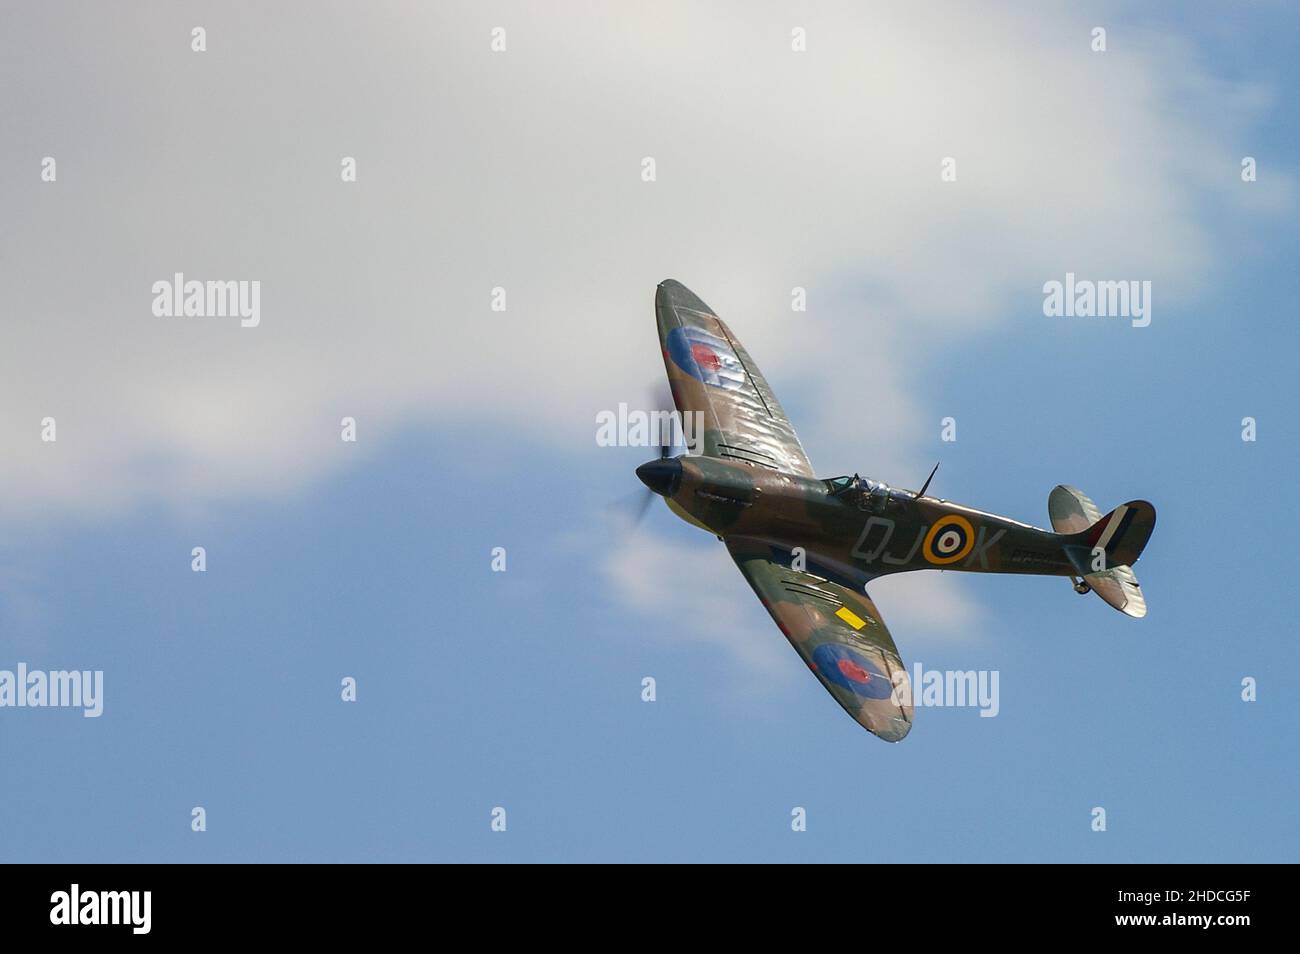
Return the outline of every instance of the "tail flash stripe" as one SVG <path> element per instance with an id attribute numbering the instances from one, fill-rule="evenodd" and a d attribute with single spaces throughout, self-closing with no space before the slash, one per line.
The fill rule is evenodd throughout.
<path id="1" fill-rule="evenodd" d="M 1105 550 L 1109 547 L 1111 539 L 1117 535 L 1122 536 L 1121 525 L 1127 523 L 1131 518 L 1130 508 L 1126 505 L 1121 505 L 1115 512 L 1112 518 L 1106 526 L 1101 536 L 1095 545 L 1098 548 Z"/>
<path id="2" fill-rule="evenodd" d="M 1118 528 L 1112 538 L 1112 545 L 1111 549 L 1118 547 L 1129 527 L 1139 512 L 1129 507 L 1127 512 L 1124 516 Z"/>

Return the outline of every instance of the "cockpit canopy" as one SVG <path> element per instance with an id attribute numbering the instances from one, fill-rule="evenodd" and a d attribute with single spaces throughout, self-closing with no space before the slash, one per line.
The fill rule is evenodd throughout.
<path id="1" fill-rule="evenodd" d="M 840 476 L 832 478 L 823 481 L 827 486 L 832 496 L 837 496 L 853 487 L 855 483 L 855 478 L 848 476 Z"/>
<path id="2" fill-rule="evenodd" d="M 823 480 L 832 495 L 836 496 L 848 490 L 856 488 L 861 489 L 869 493 L 882 489 L 886 494 L 891 490 L 886 484 L 866 478 L 862 478 L 856 474 L 852 476 L 841 476 Z"/>
<path id="3" fill-rule="evenodd" d="M 893 500 L 893 507 L 899 506 L 895 499 L 912 496 L 907 492 L 895 491 L 884 483 L 860 477 L 856 474 L 852 476 L 841 476 L 823 480 L 831 496 L 838 497 L 843 495 L 856 502 L 860 509 L 882 511 L 888 508 Z"/>

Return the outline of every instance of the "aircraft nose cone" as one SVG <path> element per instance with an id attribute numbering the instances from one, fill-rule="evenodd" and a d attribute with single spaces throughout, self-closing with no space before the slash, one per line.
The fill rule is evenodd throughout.
<path id="1" fill-rule="evenodd" d="M 679 487 L 682 474 L 682 465 L 678 459 L 661 459 L 645 463 L 636 469 L 637 476 L 649 489 L 656 493 L 666 497 L 672 496 Z"/>

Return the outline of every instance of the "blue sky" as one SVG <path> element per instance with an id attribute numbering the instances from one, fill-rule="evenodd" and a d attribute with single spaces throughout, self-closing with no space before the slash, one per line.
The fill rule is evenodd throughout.
<path id="1" fill-rule="evenodd" d="M 445 23 L 349 24 L 345 7 L 309 28 L 315 53 L 281 64 L 231 49 L 242 30 L 292 35 L 292 7 L 281 22 L 224 25 L 216 14 L 139 15 L 151 43 L 179 35 L 171 90 L 148 92 L 130 62 L 142 55 L 103 24 L 104 96 L 122 110 L 95 136 L 77 98 L 77 68 L 44 113 L 15 91 L 8 167 L 56 151 L 63 171 L 55 193 L 9 180 L 4 188 L 22 211 L 4 280 L 16 290 L 6 321 L 4 422 L 15 463 L 0 483 L 0 667 L 104 669 L 104 715 L 84 720 L 76 710 L 0 709 L 0 861 L 1296 861 L 1300 658 L 1289 542 L 1300 538 L 1290 497 L 1297 453 L 1296 13 L 1270 3 L 1224 14 L 1206 3 L 1137 16 L 1120 9 L 1010 8 L 1017 25 L 889 10 L 880 34 L 898 31 L 893 57 L 832 103 L 817 97 L 863 66 L 827 38 L 834 12 L 810 18 L 810 58 L 830 44 L 822 79 L 788 78 L 786 58 L 759 59 L 774 90 L 709 85 L 693 104 L 725 15 L 702 24 L 683 7 L 650 24 L 649 50 L 636 29 L 585 20 L 567 34 L 592 60 L 550 59 L 555 26 L 505 6 L 449 12 Z M 906 663 L 1000 671 L 1001 711 L 922 709 L 901 745 L 885 745 L 852 722 L 805 672 L 718 542 L 655 506 L 634 531 L 618 518 L 651 451 L 596 447 L 594 413 L 645 400 L 663 377 L 652 314 L 657 281 L 674 277 L 711 303 L 743 339 L 787 408 L 819 473 L 850 470 L 914 488 L 938 459 L 935 493 L 1039 525 L 1058 482 L 1082 487 L 1105 510 L 1134 497 L 1153 501 L 1160 517 L 1138 568 L 1151 612 L 1132 621 L 1058 579 L 936 574 L 872 589 Z M 264 277 L 267 304 L 262 328 L 160 325 L 147 314 L 149 280 L 179 268 L 220 277 Z M 936 49 L 906 43 L 992 44 L 983 53 L 957 53 L 934 82 L 967 78 L 969 103 L 988 105 L 973 127 L 954 134 L 963 189 L 903 184 L 912 155 L 947 155 L 915 85 Z M 1042 284 L 1067 272 L 1154 279 L 1152 326 L 1042 316 Z M 213 130 L 212 111 L 232 125 L 209 141 L 161 149 L 147 175 L 129 175 L 143 151 L 132 123 L 167 104 L 181 131 Z M 1088 74 L 1095 60 L 1022 75 L 1095 20 L 1108 24 L 1115 74 Z M 680 73 L 657 90 L 638 68 L 654 57 L 655 30 L 688 24 Z M 91 40 L 67 37 L 39 13 L 10 40 L 55 61 Z M 507 23 L 518 59 L 491 76 L 459 50 Z M 367 68 L 386 67 L 350 93 L 333 86 L 353 28 L 372 41 Z M 753 138 L 743 124 L 771 102 L 808 112 L 790 117 L 791 142 Z M 203 67 L 229 76 L 194 78 L 188 23 L 206 15 L 215 41 Z M 483 97 L 410 132 L 405 121 L 456 94 L 458 78 Z M 337 155 L 362 154 L 360 192 L 336 196 Z M 662 179 L 648 192 L 636 181 L 637 159 L 660 155 Z M 55 406 L 58 448 L 40 448 L 34 422 Z M 512 305 L 503 316 L 486 312 L 487 288 L 505 283 Z M 428 66 L 409 33 L 461 58 Z M 791 285 L 810 288 L 808 315 L 790 315 Z M 278 107 L 260 107 L 239 84 L 267 84 Z M 340 414 L 356 414 L 356 445 L 336 441 Z M 1260 181 L 1241 183 L 1236 161 L 1253 155 Z M 939 419 L 958 419 L 958 441 L 939 441 Z M 339 680 L 358 680 L 358 702 L 339 701 Z M 190 572 L 190 548 L 204 546 L 208 572 Z M 509 552 L 507 573 L 491 573 L 490 549 Z M 207 809 L 207 832 L 190 831 L 191 807 Z M 1258 441 L 1240 440 L 1242 417 L 1258 419 Z M 610 82 L 593 91 L 581 75 L 610 69 Z M 806 808 L 808 830 L 790 831 L 790 809 Z M 1107 809 L 1108 831 L 1090 831 L 1091 809 Z M 874 101 L 882 75 L 902 103 Z M 657 702 L 640 701 L 641 678 L 657 680 Z M 789 28 L 781 10 L 745 21 Z M 508 831 L 489 829 L 496 805 L 508 810 Z M 1005 59 L 1006 76 L 964 70 Z M 1239 684 L 1258 679 L 1259 699 L 1243 703 Z M 740 53 L 763 31 L 735 28 Z"/>

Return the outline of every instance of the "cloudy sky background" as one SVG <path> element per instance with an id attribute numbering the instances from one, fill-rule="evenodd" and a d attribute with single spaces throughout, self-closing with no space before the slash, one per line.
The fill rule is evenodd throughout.
<path id="1" fill-rule="evenodd" d="M 1180 5 L 1175 16 L 1108 5 L 666 4 L 645 11 L 520 5 L 138 4 L 112 10 L 55 3 L 13 6 L 0 39 L 4 315 L 0 330 L 0 667 L 104 668 L 106 715 L 0 710 L 0 742 L 11 770 L 0 806 L 13 830 L 0 855 L 14 860 L 465 859 L 1247 860 L 1295 858 L 1297 679 L 1290 545 L 1300 527 L 1286 495 L 1296 464 L 1295 387 L 1296 15 L 1282 4 Z M 620 518 L 646 451 L 595 446 L 595 413 L 651 399 L 663 377 L 651 310 L 655 283 L 679 278 L 730 321 L 781 396 L 819 473 L 860 472 L 913 488 L 941 458 L 936 492 L 1041 525 L 1052 485 L 1081 485 L 1104 509 L 1139 496 L 1155 502 L 1161 520 L 1139 573 L 1153 610 L 1137 623 L 1053 580 L 916 575 L 873 588 L 907 662 L 1001 671 L 1002 715 L 922 710 L 907 742 L 887 747 L 853 725 L 805 672 L 716 542 L 655 507 L 635 532 Z M 173 274 L 262 281 L 262 323 L 154 317 L 151 284 Z M 1042 287 L 1065 275 L 1153 282 L 1153 324 L 1043 317 Z M 1261 679 L 1260 703 L 1237 701 L 1244 675 Z M 337 701 L 341 676 L 359 678 L 358 704 Z M 493 805 L 510 811 L 509 833 L 487 831 Z M 1092 806 L 1108 807 L 1111 831 L 1088 831 Z M 791 806 L 809 808 L 808 833 L 789 832 Z M 508 547 L 509 572 L 489 573 L 491 547 Z M 191 806 L 208 808 L 209 832 L 189 832 Z M 339 182 L 340 157 L 357 157 L 359 182 Z M 638 701 L 643 675 L 659 680 L 660 702 Z M 339 442 L 342 416 L 358 418 L 358 444 Z M 188 571 L 194 545 L 208 548 L 209 573 Z M 1257 444 L 1238 439 L 1244 415 L 1261 421 Z M 41 157 L 58 159 L 58 183 L 40 182 Z M 791 287 L 808 288 L 808 312 L 790 312 Z M 939 442 L 942 417 L 958 419 L 958 442 Z M 808 30 L 808 52 L 789 51 L 791 27 Z M 1244 155 L 1259 160 L 1259 182 L 1241 183 Z M 58 443 L 39 440 L 44 416 L 58 419 Z M 1108 29 L 1106 54 L 1089 50 L 1094 25 Z M 206 27 L 208 52 L 190 51 L 193 26 Z M 944 156 L 957 158 L 958 181 L 939 181 Z M 494 26 L 506 27 L 507 52 L 489 52 Z M 656 158 L 658 181 L 640 181 L 643 156 Z M 496 285 L 508 290 L 504 314 L 488 308 Z"/>

